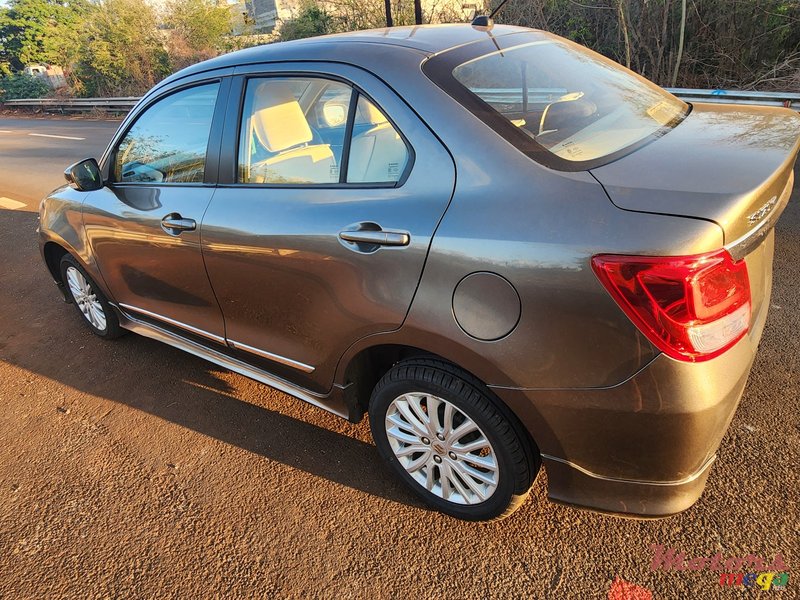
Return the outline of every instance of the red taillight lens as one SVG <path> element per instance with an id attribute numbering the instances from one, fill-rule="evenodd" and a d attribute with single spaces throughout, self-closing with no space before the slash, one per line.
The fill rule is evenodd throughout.
<path id="1" fill-rule="evenodd" d="M 660 349 L 671 357 L 686 361 L 704 361 L 719 355 L 732 346 L 746 334 L 750 325 L 751 301 L 748 271 L 744 261 L 735 262 L 725 249 L 713 253 L 678 257 L 658 257 L 599 255 L 592 258 L 592 266 L 599 279 L 636 326 Z"/>

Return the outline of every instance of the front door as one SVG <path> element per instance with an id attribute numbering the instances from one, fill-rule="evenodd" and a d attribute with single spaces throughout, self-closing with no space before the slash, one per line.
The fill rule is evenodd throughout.
<path id="1" fill-rule="evenodd" d="M 420 120 L 388 87 L 360 69 L 329 65 L 322 71 L 309 65 L 290 68 L 286 65 L 258 69 L 233 81 L 228 115 L 222 147 L 238 149 L 227 174 L 220 161 L 220 184 L 204 218 L 202 247 L 208 274 L 224 315 L 228 342 L 244 359 L 262 364 L 272 372 L 321 393 L 330 388 L 337 362 L 348 346 L 363 336 L 397 329 L 405 318 L 421 275 L 432 235 L 450 200 L 454 185 L 454 165 L 447 151 Z"/>
<path id="2" fill-rule="evenodd" d="M 115 300 L 124 311 L 138 318 L 157 321 L 159 325 L 224 344 L 224 322 L 206 274 L 200 245 L 200 227 L 204 213 L 214 193 L 214 186 L 206 181 L 206 163 L 213 118 L 222 82 L 214 81 L 179 90 L 156 101 L 141 112 L 110 154 L 109 185 L 92 194 L 93 210 L 84 214 L 85 229 L 100 271 Z"/>

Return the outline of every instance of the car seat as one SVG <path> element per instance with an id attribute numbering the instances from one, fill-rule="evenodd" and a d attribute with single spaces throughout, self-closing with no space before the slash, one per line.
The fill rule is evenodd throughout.
<path id="1" fill-rule="evenodd" d="M 259 84 L 254 95 L 251 123 L 252 136 L 271 156 L 251 165 L 247 182 L 254 183 L 334 183 L 338 182 L 338 169 L 332 150 L 328 144 L 309 144 L 313 139 L 313 133 L 300 105 L 287 85 L 272 81 L 266 81 Z"/>

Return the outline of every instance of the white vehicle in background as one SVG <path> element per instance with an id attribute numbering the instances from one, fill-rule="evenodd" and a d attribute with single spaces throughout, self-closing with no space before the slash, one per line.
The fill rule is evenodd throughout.
<path id="1" fill-rule="evenodd" d="M 67 83 L 62 68 L 58 66 L 45 64 L 32 64 L 24 67 L 24 73 L 30 76 L 39 78 L 43 80 L 54 90 L 66 87 Z"/>

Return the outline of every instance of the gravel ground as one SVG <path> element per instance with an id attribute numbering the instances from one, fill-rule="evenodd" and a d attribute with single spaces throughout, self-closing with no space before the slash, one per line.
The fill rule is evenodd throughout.
<path id="1" fill-rule="evenodd" d="M 72 307 L 61 303 L 39 258 L 33 233 L 37 218 L 32 212 L 0 210 L 0 474 L 0 598 L 253 598 L 257 597 L 386 598 L 469 597 L 606 598 L 615 577 L 652 591 L 654 598 L 742 598 L 742 591 L 721 588 L 713 571 L 651 571 L 651 544 L 661 544 L 694 556 L 783 555 L 791 577 L 787 589 L 774 597 L 797 597 L 800 412 L 800 196 L 797 192 L 778 227 L 772 307 L 754 370 L 704 494 L 696 506 L 677 517 L 654 521 L 622 520 L 559 506 L 546 501 L 546 477 L 542 473 L 527 504 L 508 520 L 490 525 L 465 524 L 427 510 L 408 494 L 379 460 L 366 421 L 354 426 L 267 387 L 150 340 L 132 335 L 107 343 L 89 334 Z"/>

